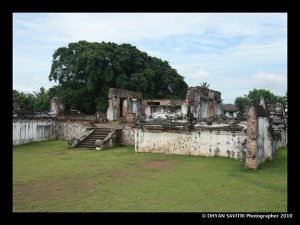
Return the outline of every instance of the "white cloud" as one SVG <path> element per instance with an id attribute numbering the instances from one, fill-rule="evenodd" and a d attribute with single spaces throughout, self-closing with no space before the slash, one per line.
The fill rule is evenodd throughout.
<path id="1" fill-rule="evenodd" d="M 282 75 L 270 73 L 258 72 L 257 73 L 252 75 L 251 77 L 253 80 L 255 85 L 256 85 L 259 87 L 273 90 L 280 89 L 285 89 L 286 91 L 287 85 L 287 77 L 286 75 Z"/>
<path id="2" fill-rule="evenodd" d="M 274 14 L 271 13 L 267 14 L 250 14 L 207 13 L 60 13 L 34 14 L 41 17 L 37 19 L 23 18 L 18 20 L 18 13 L 14 15 L 14 26 L 21 26 L 13 31 L 19 30 L 19 34 L 26 32 L 28 36 L 41 40 L 54 41 L 65 41 L 65 42 L 82 40 L 95 41 L 111 41 L 120 42 L 147 39 L 156 39 L 178 35 L 190 34 L 201 35 L 207 32 L 214 32 L 218 35 L 225 37 L 241 36 L 245 35 L 250 37 L 261 35 L 265 28 L 263 22 L 267 20 L 274 19 Z M 277 24 L 278 29 L 282 27 Z M 269 26 L 273 26 L 272 22 Z"/>
<path id="3" fill-rule="evenodd" d="M 254 88 L 268 88 L 285 94 L 287 83 L 285 74 L 287 61 L 287 13 L 149 13 L 41 13 L 37 14 L 19 13 L 14 13 L 13 18 L 14 66 L 14 87 L 26 88 L 30 87 L 35 88 L 46 85 L 51 64 L 51 56 L 55 49 L 71 42 L 82 40 L 101 42 L 129 43 L 153 56 L 169 61 L 171 66 L 181 74 L 189 85 L 198 85 L 202 82 L 208 82 L 213 89 L 222 91 L 222 97 L 229 103 L 237 95 L 246 94 Z"/>
<path id="4" fill-rule="evenodd" d="M 233 48 L 231 53 L 229 53 L 229 59 L 235 58 L 238 59 L 242 60 L 246 63 L 267 64 L 267 63 L 272 64 L 278 63 L 285 64 L 287 63 L 287 40 L 288 39 L 284 38 L 277 41 L 275 41 L 268 43 L 246 43 L 236 46 L 238 47 Z"/>
<path id="5" fill-rule="evenodd" d="M 209 75 L 207 71 L 203 70 L 198 70 L 197 72 L 191 75 L 191 79 L 196 82 L 203 82 L 204 80 L 204 79 L 208 78 Z"/>
<path id="6" fill-rule="evenodd" d="M 153 39 L 166 37 L 179 34 L 188 33 L 195 29 L 203 19 L 199 16 L 194 20 L 192 20 L 184 14 L 154 13 L 68 13 L 51 13 L 47 14 L 41 14 L 42 18 L 38 20 L 18 20 L 16 16 L 16 25 L 23 27 L 22 34 L 27 28 L 27 36 L 40 40 L 55 41 L 65 41 L 65 42 L 82 40 L 95 41 L 109 41 L 120 42 L 145 39 Z"/>

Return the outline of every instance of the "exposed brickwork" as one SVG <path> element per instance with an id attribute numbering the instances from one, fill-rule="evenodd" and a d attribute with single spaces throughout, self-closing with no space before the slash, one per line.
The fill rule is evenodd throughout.
<path id="1" fill-rule="evenodd" d="M 107 112 L 107 119 L 111 121 L 114 120 L 122 120 L 122 119 L 126 121 L 127 114 L 131 113 L 135 113 L 136 116 L 140 114 L 141 114 L 142 96 L 142 94 L 138 92 L 135 92 L 124 90 L 114 88 L 110 88 L 108 96 L 109 100 L 109 106 Z"/>
<path id="2" fill-rule="evenodd" d="M 52 97 L 51 104 L 51 110 L 50 108 L 51 113 L 52 113 L 56 116 L 62 115 L 64 111 L 65 108 L 63 103 L 59 97 L 54 97 L 53 99 Z"/>
<path id="3" fill-rule="evenodd" d="M 220 92 L 201 87 L 197 86 L 198 87 L 189 87 L 187 91 L 185 102 L 185 105 L 190 107 L 191 109 L 191 113 L 197 118 L 206 118 L 216 116 L 221 114 L 221 94 Z"/>
<path id="4" fill-rule="evenodd" d="M 257 117 L 256 112 L 254 107 L 251 107 L 249 111 L 249 117 L 247 123 L 247 132 L 246 153 L 245 164 L 246 168 L 251 169 L 256 169 L 258 165 L 256 157 L 257 149 L 256 135 L 257 133 Z"/>

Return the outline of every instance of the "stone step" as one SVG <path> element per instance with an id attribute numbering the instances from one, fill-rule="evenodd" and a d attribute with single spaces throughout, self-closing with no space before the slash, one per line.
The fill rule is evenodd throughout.
<path id="1" fill-rule="evenodd" d="M 85 141 L 83 142 L 79 143 L 81 144 L 91 144 L 95 145 L 95 141 Z"/>
<path id="2" fill-rule="evenodd" d="M 99 137 L 97 138 L 88 138 L 83 141 L 89 140 L 92 141 L 100 140 L 104 140 L 105 137 L 101 137 L 103 138 Z"/>
<path id="3" fill-rule="evenodd" d="M 77 146 L 78 147 L 88 147 L 95 148 L 95 145 L 90 144 L 86 144 L 82 143 Z"/>
<path id="4" fill-rule="evenodd" d="M 78 144 L 78 146 L 85 145 L 86 147 L 86 145 L 95 147 L 95 143 L 82 142 Z"/>
<path id="5" fill-rule="evenodd" d="M 94 132 L 111 132 L 111 130 L 109 129 L 103 130 L 105 129 L 94 129 Z"/>
<path id="6" fill-rule="evenodd" d="M 83 140 L 97 140 L 98 139 L 102 140 L 107 136 L 104 136 L 100 137 L 89 137 Z"/>
<path id="7" fill-rule="evenodd" d="M 92 133 L 85 139 L 76 146 L 79 147 L 86 148 L 90 148 L 94 149 L 95 147 L 95 141 L 97 140 L 101 140 L 105 139 L 108 134 L 113 130 L 109 129 L 96 128 L 93 133 Z"/>
<path id="8" fill-rule="evenodd" d="M 85 146 L 77 146 L 77 147 L 91 149 L 95 149 L 95 147 Z"/>
<path id="9" fill-rule="evenodd" d="M 94 132 L 90 134 L 105 134 L 106 135 L 110 133 L 111 132 Z"/>
<path id="10" fill-rule="evenodd" d="M 107 136 L 110 132 L 106 133 L 93 133 L 90 135 L 103 135 Z"/>
<path id="11" fill-rule="evenodd" d="M 109 134 L 92 134 L 89 136 L 93 137 L 94 136 L 98 136 L 96 137 L 100 136 L 104 136 L 105 137 Z"/>

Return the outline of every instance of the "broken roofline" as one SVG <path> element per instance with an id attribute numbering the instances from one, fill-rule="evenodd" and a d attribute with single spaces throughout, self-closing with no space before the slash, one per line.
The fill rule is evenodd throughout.
<path id="1" fill-rule="evenodd" d="M 221 99 L 221 92 L 216 91 L 206 88 L 197 86 L 195 87 L 189 87 L 186 94 L 186 99 L 191 100 L 195 98 L 195 95 L 198 95 L 203 98 L 206 99 L 216 100 L 219 104 L 222 100 Z"/>
<path id="2" fill-rule="evenodd" d="M 109 99 L 117 97 L 122 98 L 134 98 L 139 99 L 139 100 L 143 98 L 142 95 L 143 94 L 139 92 L 135 92 L 121 89 L 114 88 L 110 88 L 109 91 L 108 97 Z"/>

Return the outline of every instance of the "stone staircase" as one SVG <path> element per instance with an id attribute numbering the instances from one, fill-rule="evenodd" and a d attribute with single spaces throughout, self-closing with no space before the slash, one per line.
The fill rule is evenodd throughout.
<path id="1" fill-rule="evenodd" d="M 95 149 L 95 142 L 97 139 L 102 140 L 111 132 L 111 129 L 109 128 L 95 128 L 93 133 L 92 133 L 85 139 L 79 143 L 76 147 L 86 148 Z"/>

